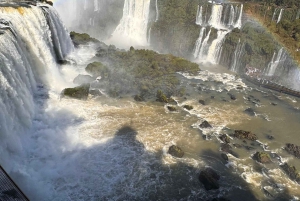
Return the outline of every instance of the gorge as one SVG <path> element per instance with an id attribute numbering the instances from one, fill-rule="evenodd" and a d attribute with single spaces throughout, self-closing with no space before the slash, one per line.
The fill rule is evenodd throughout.
<path id="1" fill-rule="evenodd" d="M 300 164 L 299 158 L 300 148 L 299 130 L 300 108 L 300 98 L 263 88 L 253 83 L 267 82 L 300 91 L 300 79 L 299 68 L 294 55 L 271 35 L 263 25 L 248 15 L 253 5 L 241 2 L 214 3 L 202 0 L 83 0 L 56 0 L 53 4 L 12 1 L 0 2 L 0 147 L 0 163 L 31 200 L 278 200 L 299 200 Z M 279 26 L 287 20 L 298 20 L 298 13 L 289 14 L 289 8 L 271 8 L 266 14 L 266 18 Z M 202 178 L 208 177 L 214 187 L 208 187 Z M 252 84 L 242 77 L 254 79 Z"/>

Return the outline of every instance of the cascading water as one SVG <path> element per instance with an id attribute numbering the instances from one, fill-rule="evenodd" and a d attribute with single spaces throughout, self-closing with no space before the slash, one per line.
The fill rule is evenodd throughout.
<path id="1" fill-rule="evenodd" d="M 204 36 L 203 33 L 204 33 L 202 28 L 200 31 L 199 37 L 196 42 L 193 55 L 196 60 L 197 61 L 214 63 L 215 64 L 219 62 L 222 50 L 222 46 L 225 36 L 234 28 L 241 28 L 242 24 L 243 3 L 239 6 L 235 6 L 231 4 L 211 4 L 211 14 L 207 23 L 203 23 L 205 19 L 203 21 L 202 6 L 198 6 L 196 20 L 196 24 L 204 27 L 208 26 L 214 28 L 212 29 L 217 29 L 217 36 L 210 44 L 209 41 L 211 30 L 208 35 Z M 200 45 L 199 41 L 202 42 Z M 205 16 L 206 18 L 207 10 Z M 205 38 L 203 41 L 203 36 Z"/>
<path id="2" fill-rule="evenodd" d="M 239 72 L 239 65 L 240 59 L 242 55 L 244 48 L 244 43 L 241 43 L 240 38 L 239 41 L 235 50 L 234 55 L 233 61 L 231 66 L 230 69 L 231 71 L 235 72 Z"/>
<path id="3" fill-rule="evenodd" d="M 278 24 L 281 20 L 282 18 L 282 16 L 284 9 L 280 9 L 280 12 L 276 23 Z"/>
<path id="4" fill-rule="evenodd" d="M 278 52 L 276 56 L 276 54 L 274 51 L 273 57 L 271 61 L 268 65 L 268 66 L 264 72 L 264 75 L 267 76 L 273 76 L 275 74 L 276 70 L 279 66 L 280 65 L 284 64 L 285 60 L 286 60 L 287 54 L 285 50 L 283 49 L 285 48 L 281 48 Z"/>
<path id="5" fill-rule="evenodd" d="M 148 46 L 147 39 L 147 30 L 149 18 L 150 0 L 125 0 L 123 11 L 123 16 L 119 24 L 109 40 L 109 42 L 122 47 L 128 48 L 133 45 L 134 46 Z"/>
<path id="6" fill-rule="evenodd" d="M 156 17 L 155 22 L 157 22 L 159 18 L 159 11 L 158 4 L 158 0 L 156 0 Z"/>

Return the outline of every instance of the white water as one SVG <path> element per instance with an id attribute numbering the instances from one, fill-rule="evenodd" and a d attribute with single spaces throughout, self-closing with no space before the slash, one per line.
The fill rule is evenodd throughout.
<path id="1" fill-rule="evenodd" d="M 278 8 L 275 8 L 272 18 L 272 21 L 275 21 L 275 18 Z"/>
<path id="2" fill-rule="evenodd" d="M 202 25 L 202 17 L 203 13 L 202 15 L 203 11 L 203 7 L 201 5 L 200 8 L 198 4 L 198 7 L 196 19 L 196 24 L 198 25 Z"/>
<path id="3" fill-rule="evenodd" d="M 275 55 L 277 54 L 274 52 L 273 57 L 271 61 L 268 65 L 268 66 L 265 71 L 264 74 L 267 76 L 272 76 L 274 75 L 276 70 L 280 64 L 284 64 L 283 63 L 286 59 L 287 54 L 286 53 L 284 49 L 285 48 L 281 48 L 278 52 L 276 57 Z"/>
<path id="4" fill-rule="evenodd" d="M 244 48 L 244 44 L 241 43 L 240 38 L 235 51 L 234 54 L 233 62 L 230 68 L 230 70 L 234 72 L 238 72 L 239 68 L 238 70 L 238 65 L 239 59 L 240 59 Z"/>
<path id="5" fill-rule="evenodd" d="M 156 23 L 159 19 L 159 11 L 158 4 L 158 0 L 156 0 L 156 17 L 155 21 Z"/>
<path id="6" fill-rule="evenodd" d="M 99 4 L 98 0 L 94 0 L 94 9 L 95 13 L 97 11 L 99 11 Z"/>
<path id="7" fill-rule="evenodd" d="M 284 9 L 280 9 L 280 12 L 276 23 L 279 23 L 281 21 L 282 17 L 282 16 Z"/>
<path id="8" fill-rule="evenodd" d="M 208 21 L 207 25 L 204 25 L 202 17 L 203 13 L 202 6 L 198 6 L 196 18 L 196 24 L 204 27 L 208 26 L 212 27 L 217 30 L 217 37 L 210 43 L 208 43 L 209 38 L 210 34 L 206 35 L 204 41 L 203 38 L 204 36 L 201 28 L 199 37 L 195 43 L 195 46 L 193 55 L 197 62 L 209 62 L 215 64 L 219 62 L 222 50 L 222 45 L 226 35 L 228 33 L 234 28 L 241 28 L 242 24 L 243 4 L 240 5 L 240 7 L 232 5 L 229 5 L 231 9 L 228 9 L 228 5 L 212 4 L 211 14 Z M 199 43 L 200 40 L 200 45 Z"/>
<path id="9" fill-rule="evenodd" d="M 120 22 L 115 31 L 113 32 L 112 37 L 106 42 L 114 44 L 119 47 L 125 48 L 129 48 L 131 46 L 148 46 L 147 39 L 147 30 L 149 18 L 150 0 L 125 0 L 123 11 L 123 16 Z"/>

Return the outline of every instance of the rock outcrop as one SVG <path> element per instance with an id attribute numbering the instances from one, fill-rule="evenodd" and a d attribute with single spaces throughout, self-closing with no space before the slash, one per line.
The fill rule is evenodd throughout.
<path id="1" fill-rule="evenodd" d="M 169 147 L 168 153 L 173 156 L 178 158 L 182 158 L 184 155 L 184 154 L 183 150 L 179 147 L 175 145 L 173 145 Z"/>
<path id="2" fill-rule="evenodd" d="M 218 179 L 219 181 L 220 177 L 217 173 L 216 171 L 211 168 L 207 168 L 201 171 L 199 176 L 199 180 L 204 186 L 206 190 L 219 189 L 219 184 Z"/>
<path id="3" fill-rule="evenodd" d="M 71 98 L 83 100 L 86 100 L 88 96 L 89 92 L 90 85 L 88 84 L 83 84 L 85 85 L 81 85 L 77 87 L 71 88 L 67 88 L 62 91 L 62 97 L 66 96 Z"/>
<path id="4" fill-rule="evenodd" d="M 254 141 L 258 139 L 255 133 L 254 135 L 252 132 L 240 130 L 235 130 L 234 137 L 241 139 L 246 139 Z"/>

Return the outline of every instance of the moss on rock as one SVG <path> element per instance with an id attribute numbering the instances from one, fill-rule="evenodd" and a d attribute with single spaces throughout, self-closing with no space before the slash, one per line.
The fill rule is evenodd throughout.
<path id="1" fill-rule="evenodd" d="M 90 84 L 84 84 L 82 85 L 81 85 L 77 87 L 71 88 L 67 88 L 62 91 L 62 96 L 65 96 L 76 99 L 85 100 L 87 99 L 89 92 Z"/>

